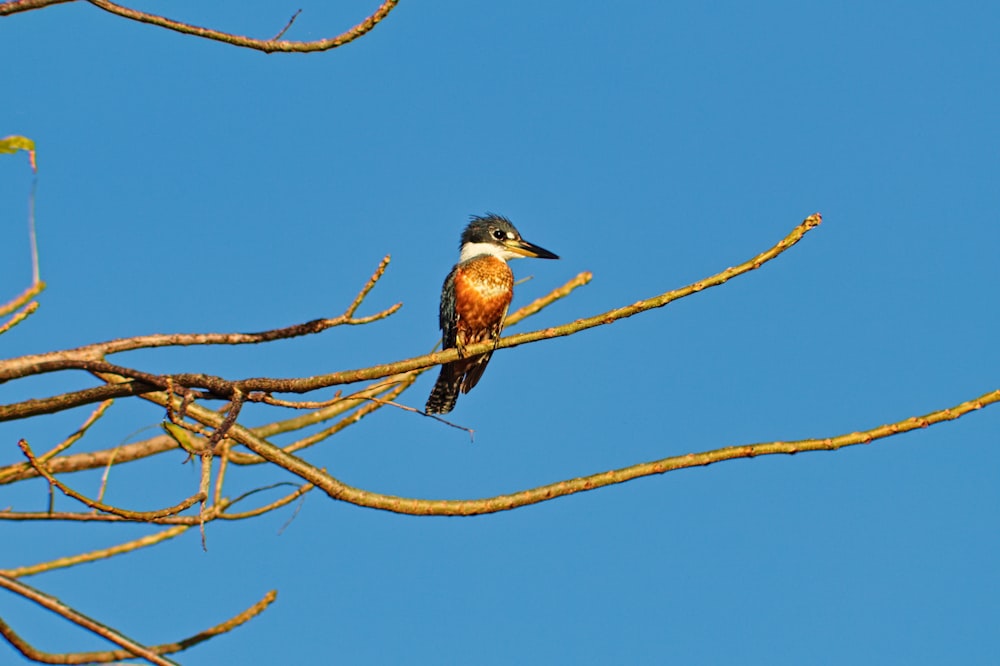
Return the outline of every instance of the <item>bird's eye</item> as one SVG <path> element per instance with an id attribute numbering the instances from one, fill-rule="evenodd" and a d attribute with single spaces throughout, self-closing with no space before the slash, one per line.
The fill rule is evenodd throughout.
<path id="1" fill-rule="evenodd" d="M 499 229 L 495 229 L 491 232 L 494 238 L 499 241 L 506 240 L 507 236 L 505 232 Z"/>

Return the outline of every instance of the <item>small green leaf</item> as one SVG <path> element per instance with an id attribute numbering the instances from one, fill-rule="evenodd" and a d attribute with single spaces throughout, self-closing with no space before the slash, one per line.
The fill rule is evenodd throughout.
<path id="1" fill-rule="evenodd" d="M 168 435 L 177 442 L 180 447 L 190 454 L 195 454 L 199 452 L 195 448 L 189 432 L 173 423 L 163 421 L 162 426 Z"/>

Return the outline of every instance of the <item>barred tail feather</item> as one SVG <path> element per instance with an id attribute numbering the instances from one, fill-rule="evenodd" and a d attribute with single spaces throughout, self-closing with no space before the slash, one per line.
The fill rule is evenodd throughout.
<path id="1" fill-rule="evenodd" d="M 425 410 L 427 414 L 444 414 L 453 410 L 457 401 L 464 373 L 456 371 L 454 364 L 441 365 L 439 377 L 426 403 Z"/>

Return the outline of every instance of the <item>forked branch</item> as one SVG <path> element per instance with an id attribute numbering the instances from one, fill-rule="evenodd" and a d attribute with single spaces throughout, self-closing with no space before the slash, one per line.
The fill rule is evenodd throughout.
<path id="1" fill-rule="evenodd" d="M 676 470 L 707 465 L 728 460 L 778 454 L 793 454 L 814 451 L 834 451 L 847 446 L 863 444 L 955 419 L 1000 401 L 1000 390 L 996 390 L 955 406 L 870 429 L 827 438 L 759 443 L 727 447 L 710 451 L 676 456 L 555 483 L 516 493 L 475 500 L 431 500 L 407 498 L 372 492 L 350 486 L 238 425 L 231 428 L 230 437 L 265 459 L 293 473 L 327 493 L 332 498 L 360 506 L 397 513 L 415 515 L 465 516 L 500 512 L 546 501 L 560 497 Z M 217 427 L 224 418 L 217 413 L 193 404 L 188 414 L 208 427 Z M 142 398 L 164 406 L 169 398 L 162 392 L 145 394 Z"/>
<path id="2" fill-rule="evenodd" d="M 114 390 L 120 390 L 125 396 L 178 387 L 186 390 L 201 389 L 212 397 L 229 400 L 238 392 L 248 396 L 254 393 L 305 393 L 329 387 L 382 378 L 402 373 L 420 370 L 456 360 L 459 351 L 450 349 L 394 362 L 356 370 L 341 371 L 302 378 L 253 378 L 233 380 L 201 373 L 184 373 L 156 376 L 91 358 L 80 349 L 54 353 L 60 357 L 37 358 L 29 362 L 19 359 L 0 364 L 0 380 L 37 372 L 72 369 L 80 369 L 117 375 L 121 384 L 113 383 L 97 394 L 103 399 L 114 396 Z M 717 286 L 760 267 L 790 248 L 821 223 L 821 215 L 815 214 L 808 217 L 773 247 L 738 265 L 684 287 L 642 300 L 633 304 L 559 326 L 505 337 L 495 344 L 489 341 L 468 345 L 464 353 L 471 355 L 574 334 L 592 328 L 609 324 L 665 305 L 709 288 Z M 0 406 L 0 421 L 29 417 L 47 410 L 63 409 L 67 395 Z M 75 405 L 96 401 L 97 397 L 79 391 L 71 396 Z M 583 273 L 570 283 L 579 284 L 589 280 L 589 274 Z"/>
<path id="3" fill-rule="evenodd" d="M 276 599 L 277 593 L 273 590 L 267 593 L 262 599 L 232 618 L 192 636 L 176 642 L 146 647 L 126 637 L 119 632 L 82 614 L 50 596 L 5 575 L 0 574 L 0 586 L 36 603 L 61 616 L 120 646 L 125 649 L 100 652 L 86 652 L 55 654 L 38 650 L 19 635 L 4 621 L 0 619 L 0 635 L 28 659 L 39 663 L 58 664 L 85 664 L 118 662 L 139 656 L 154 664 L 176 666 L 176 662 L 162 656 L 179 652 L 217 636 L 231 631 L 261 613 Z"/>

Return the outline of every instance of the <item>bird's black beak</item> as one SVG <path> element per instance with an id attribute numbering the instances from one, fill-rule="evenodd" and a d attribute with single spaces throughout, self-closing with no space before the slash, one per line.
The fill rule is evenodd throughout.
<path id="1" fill-rule="evenodd" d="M 548 259 L 559 259 L 558 255 L 551 252 L 529 242 L 519 239 L 510 239 L 503 242 L 504 246 L 511 251 L 524 256 L 529 257 Z"/>

